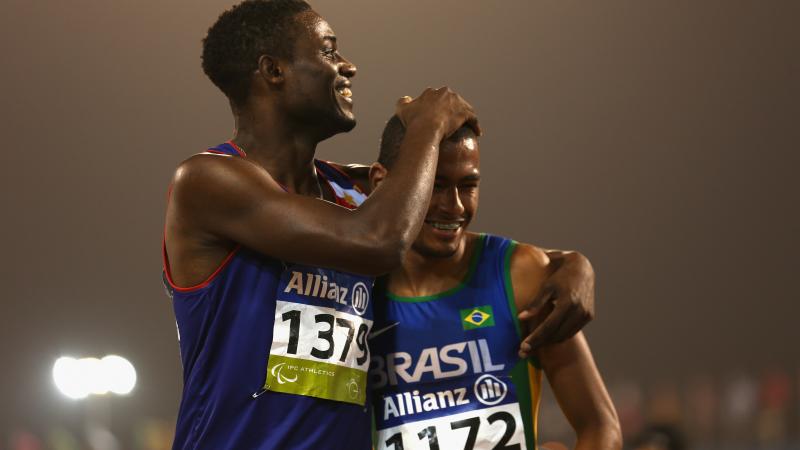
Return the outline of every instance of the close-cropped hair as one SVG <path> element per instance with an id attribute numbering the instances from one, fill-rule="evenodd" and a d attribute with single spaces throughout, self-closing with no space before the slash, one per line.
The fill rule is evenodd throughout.
<path id="1" fill-rule="evenodd" d="M 203 70 L 213 83 L 230 99 L 236 104 L 243 104 L 249 95 L 251 75 L 257 70 L 260 55 L 269 55 L 292 60 L 296 30 L 295 15 L 311 9 L 309 4 L 301 0 L 245 0 L 222 13 L 214 24 L 210 27 L 206 36 L 203 40 L 202 63 Z"/>
<path id="2" fill-rule="evenodd" d="M 380 149 L 378 157 L 378 162 L 389 170 L 399 154 L 399 150 L 406 133 L 406 129 L 401 120 L 394 114 L 388 121 L 383 131 L 380 144 Z M 470 137 L 475 138 L 476 134 L 472 128 L 465 124 L 454 133 L 443 141 L 457 142 L 465 138 Z"/>

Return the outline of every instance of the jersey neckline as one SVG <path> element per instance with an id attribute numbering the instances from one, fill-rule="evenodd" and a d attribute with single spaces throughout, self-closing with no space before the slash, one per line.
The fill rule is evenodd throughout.
<path id="1" fill-rule="evenodd" d="M 386 295 L 389 300 L 408 303 L 418 303 L 431 301 L 456 294 L 470 283 L 474 275 L 481 257 L 485 243 L 486 233 L 479 233 L 475 244 L 477 247 L 472 255 L 468 271 L 464 278 L 455 286 L 442 292 L 424 296 L 400 296 L 393 294 L 387 290 Z"/>

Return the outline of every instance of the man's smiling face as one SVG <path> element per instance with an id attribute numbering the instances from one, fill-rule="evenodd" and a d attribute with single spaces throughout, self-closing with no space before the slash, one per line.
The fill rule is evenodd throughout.
<path id="1" fill-rule="evenodd" d="M 415 251 L 427 257 L 448 257 L 454 255 L 463 244 L 466 234 L 466 229 L 477 211 L 478 205 L 480 173 L 479 168 L 480 161 L 478 143 L 473 132 L 460 133 L 457 140 L 446 139 L 441 145 L 434 188 L 429 208 L 423 226 L 413 245 Z"/>
<path id="2" fill-rule="evenodd" d="M 293 119 L 322 128 L 324 134 L 329 135 L 350 131 L 356 124 L 353 108 L 351 85 L 351 78 L 355 76 L 356 67 L 338 53 L 337 37 L 327 22 L 315 12 L 308 11 L 299 14 L 296 18 L 297 33 L 293 59 L 286 66 L 286 85 L 284 89 L 287 110 Z"/>

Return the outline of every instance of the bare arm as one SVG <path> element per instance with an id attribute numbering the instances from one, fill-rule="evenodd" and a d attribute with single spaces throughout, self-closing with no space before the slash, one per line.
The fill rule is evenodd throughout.
<path id="1" fill-rule="evenodd" d="M 584 255 L 576 251 L 545 250 L 548 260 L 549 274 L 538 293 L 529 303 L 520 306 L 519 319 L 527 323 L 528 328 L 533 331 L 525 338 L 520 347 L 520 356 L 528 357 L 544 344 L 561 342 L 573 336 L 594 318 L 595 312 L 595 275 L 592 265 Z"/>
<path id="2" fill-rule="evenodd" d="M 539 352 L 539 359 L 556 398 L 563 412 L 577 434 L 576 450 L 616 450 L 622 448 L 622 440 L 619 422 L 615 409 L 595 364 L 585 338 L 581 332 L 564 342 L 543 347 Z"/>
<path id="3" fill-rule="evenodd" d="M 419 231 L 430 196 L 438 155 L 438 146 L 442 138 L 467 122 L 478 126 L 473 110 L 460 96 L 445 88 L 437 90 L 427 89 L 416 101 L 406 100 L 398 104 L 398 116 L 407 121 L 408 133 L 402 144 L 396 167 L 386 180 L 358 210 L 352 211 L 311 198 L 286 193 L 263 168 L 246 159 L 214 155 L 198 155 L 187 160 L 176 171 L 171 199 L 167 213 L 167 248 L 172 267 L 181 267 L 181 279 L 190 283 L 208 275 L 206 268 L 193 269 L 206 254 L 219 263 L 221 247 L 224 252 L 237 243 L 278 259 L 371 275 L 386 273 L 396 265 Z"/>
<path id="4" fill-rule="evenodd" d="M 577 449 L 607 450 L 621 448 L 621 438 L 617 416 L 582 333 L 580 333 L 561 343 L 547 345 L 538 350 L 537 354 L 562 410 L 576 432 L 578 439 Z M 511 259 L 511 273 L 515 302 L 518 308 L 528 304 L 530 300 L 538 296 L 555 270 L 553 262 L 544 251 L 533 246 L 519 243 Z M 527 330 L 527 323 L 521 322 L 522 330 Z"/>

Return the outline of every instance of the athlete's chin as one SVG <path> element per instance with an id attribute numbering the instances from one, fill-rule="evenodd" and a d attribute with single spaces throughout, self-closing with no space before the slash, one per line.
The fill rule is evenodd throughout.
<path id="1" fill-rule="evenodd" d="M 424 241 L 422 242 L 418 242 L 413 245 L 413 249 L 418 253 L 429 258 L 448 258 L 454 256 L 458 250 L 458 242 L 449 242 L 445 243 L 441 242 L 428 242 Z"/>
<path id="2" fill-rule="evenodd" d="M 448 258 L 454 256 L 456 253 L 457 249 L 444 249 L 438 248 L 425 247 L 421 248 L 416 248 L 417 252 L 428 258 Z"/>
<path id="3" fill-rule="evenodd" d="M 355 127 L 357 122 L 353 111 L 353 107 L 352 103 L 343 103 L 341 100 L 337 102 L 337 122 L 341 123 L 342 132 L 349 132 Z"/>
<path id="4" fill-rule="evenodd" d="M 335 119 L 335 123 L 336 133 L 345 133 L 350 131 L 354 129 L 357 123 L 356 119 L 352 112 L 342 111 L 340 110 Z"/>
<path id="5" fill-rule="evenodd" d="M 346 117 L 343 121 L 344 125 L 343 126 L 343 132 L 348 132 L 355 128 L 357 124 L 357 122 L 353 114 L 351 113 L 350 115 Z"/>
<path id="6" fill-rule="evenodd" d="M 355 118 L 349 118 L 341 116 L 338 116 L 332 120 L 328 119 L 327 122 L 327 128 L 317 137 L 321 141 L 341 133 L 346 133 L 352 130 L 356 124 Z"/>

